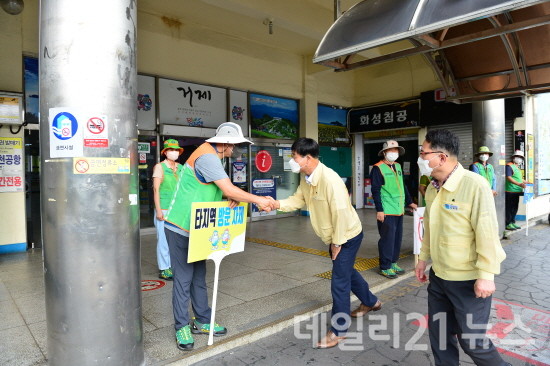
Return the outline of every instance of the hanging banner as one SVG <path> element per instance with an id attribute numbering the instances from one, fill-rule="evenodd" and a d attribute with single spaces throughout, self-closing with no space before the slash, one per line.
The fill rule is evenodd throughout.
<path id="1" fill-rule="evenodd" d="M 419 125 L 419 100 L 414 100 L 398 103 L 350 110 L 349 115 L 349 125 L 351 133 L 363 132 L 379 130 L 393 129 L 397 129 L 409 127 L 415 127 Z"/>
<path id="2" fill-rule="evenodd" d="M 414 211 L 414 241 L 413 254 L 417 255 L 420 254 L 420 251 L 422 244 L 424 232 L 424 225 L 423 221 L 424 217 L 425 207 L 419 207 Z"/>
<path id="3" fill-rule="evenodd" d="M 192 209 L 188 257 L 188 263 L 209 259 L 211 259 L 216 256 L 215 252 L 224 251 L 226 255 L 244 251 L 246 229 L 247 207 L 247 203 L 242 203 L 238 206 L 232 209 L 228 205 L 228 201 L 221 201 L 219 202 L 196 202 L 192 204 Z"/>
<path id="4" fill-rule="evenodd" d="M 24 183 L 24 170 L 22 156 L 22 138 L 0 137 L 0 192 L 20 192 L 24 191 L 23 181 Z"/>
<path id="5" fill-rule="evenodd" d="M 192 127 L 202 127 L 217 128 L 221 123 L 226 121 L 227 105 L 227 89 L 191 83 L 166 79 L 159 79 L 159 93 L 160 123 L 178 125 Z"/>

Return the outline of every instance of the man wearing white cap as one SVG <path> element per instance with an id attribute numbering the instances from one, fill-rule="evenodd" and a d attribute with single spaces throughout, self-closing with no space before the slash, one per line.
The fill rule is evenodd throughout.
<path id="1" fill-rule="evenodd" d="M 522 171 L 518 166 L 524 162 L 524 153 L 520 150 L 516 150 L 512 156 L 512 162 L 509 162 L 506 167 L 505 201 L 505 210 L 506 214 L 505 221 L 505 228 L 508 230 L 516 230 L 522 228 L 515 224 L 515 217 L 518 211 L 519 199 L 523 192 L 523 190 L 528 182 L 524 180 Z"/>
<path id="2" fill-rule="evenodd" d="M 240 126 L 231 122 L 225 122 L 218 127 L 215 136 L 207 140 L 191 154 L 180 173 L 177 187 L 165 219 L 165 233 L 168 242 L 173 272 L 173 310 L 175 321 L 177 347 L 183 350 L 192 350 L 195 342 L 191 333 L 206 334 L 210 333 L 211 309 L 208 303 L 208 298 L 206 282 L 206 261 L 187 263 L 191 210 L 192 202 L 206 202 L 221 201 L 224 194 L 230 201 L 256 203 L 262 210 L 271 211 L 271 199 L 250 194 L 233 185 L 223 168 L 222 159 L 226 157 L 230 157 L 236 144 L 245 143 L 252 143 L 243 136 Z M 214 336 L 221 336 L 227 333 L 227 328 L 215 324 Z M 188 309 L 190 298 L 195 316 L 191 324 Z"/>
<path id="3" fill-rule="evenodd" d="M 383 144 L 382 150 L 377 154 L 384 158 L 373 166 L 371 173 L 372 194 L 377 212 L 377 224 L 380 237 L 378 244 L 380 268 L 380 274 L 388 278 L 393 279 L 405 272 L 397 263 L 399 258 L 402 240 L 403 217 L 406 205 L 416 210 L 417 205 L 413 203 L 408 191 L 403 181 L 403 173 L 400 164 L 396 162 L 397 158 L 405 152 L 404 148 L 398 145 L 398 141 L 390 140 Z"/>

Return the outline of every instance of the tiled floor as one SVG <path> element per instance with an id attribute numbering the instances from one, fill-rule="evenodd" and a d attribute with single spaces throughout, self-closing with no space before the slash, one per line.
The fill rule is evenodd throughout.
<path id="1" fill-rule="evenodd" d="M 228 327 L 229 333 L 225 340 L 310 309 L 318 308 L 330 303 L 330 281 L 314 275 L 331 270 L 331 263 L 328 258 L 251 242 L 247 242 L 245 251 L 225 258 L 220 267 L 216 321 Z M 47 364 L 47 336 L 44 297 L 44 285 L 41 249 L 27 252 L 0 256 L 0 361 L 0 365 L 38 365 Z M 152 291 L 142 292 L 142 306 L 145 358 L 148 365 L 169 363 L 190 355 L 178 350 L 175 344 L 171 300 L 172 283 L 168 281 L 165 287 Z M 247 236 L 314 249 L 326 250 L 326 246 L 315 236 L 307 217 L 298 216 L 249 223 Z M 375 223 L 375 216 L 372 210 L 358 210 L 366 237 L 357 256 L 363 258 L 377 257 L 377 246 L 378 234 Z M 142 280 L 158 280 L 158 271 L 156 261 L 156 239 L 154 234 L 141 235 L 142 259 Z M 412 251 L 412 217 L 405 216 L 402 252 Z M 375 268 L 362 272 L 371 286 L 390 281 L 377 274 Z M 207 336 L 197 336 L 195 340 L 195 353 L 206 346 Z M 208 286 L 213 288 L 214 266 L 209 261 L 207 279 Z M 404 267 L 411 271 L 414 259 L 410 255 L 402 261 Z"/>

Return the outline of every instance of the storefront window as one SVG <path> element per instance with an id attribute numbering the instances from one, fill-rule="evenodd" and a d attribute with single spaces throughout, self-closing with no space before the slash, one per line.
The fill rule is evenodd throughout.
<path id="1" fill-rule="evenodd" d="M 251 162 L 252 166 L 251 171 L 251 193 L 263 196 L 271 196 L 276 199 L 283 199 L 288 197 L 295 192 L 299 184 L 299 174 L 292 173 L 288 164 L 291 157 L 291 144 L 263 143 L 258 143 L 251 146 Z M 271 217 L 277 215 L 289 215 L 276 210 L 269 213 L 259 212 L 254 206 L 251 215 L 253 220 L 265 217 Z M 295 213 L 291 213 L 290 215 L 295 215 Z"/>

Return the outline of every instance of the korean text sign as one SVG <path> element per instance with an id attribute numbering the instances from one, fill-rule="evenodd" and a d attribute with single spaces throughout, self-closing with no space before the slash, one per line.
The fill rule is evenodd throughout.
<path id="1" fill-rule="evenodd" d="M 247 203 L 242 203 L 234 208 L 230 208 L 227 201 L 219 202 L 196 202 L 192 204 L 192 208 L 188 257 L 188 263 L 209 259 L 211 255 L 219 251 L 225 251 L 230 254 L 244 251 L 246 229 L 247 211 Z"/>
<path id="2" fill-rule="evenodd" d="M 24 191 L 24 178 L 23 157 L 22 153 L 23 149 L 22 138 L 0 137 L 0 192 L 20 192 Z"/>

